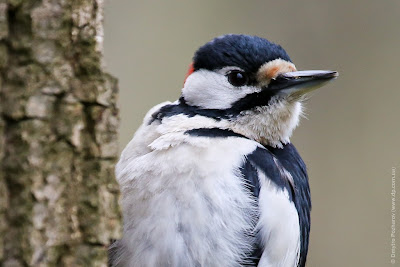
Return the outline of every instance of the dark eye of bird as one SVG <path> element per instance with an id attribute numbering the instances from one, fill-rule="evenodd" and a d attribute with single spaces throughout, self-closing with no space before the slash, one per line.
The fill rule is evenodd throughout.
<path id="1" fill-rule="evenodd" d="M 230 83 L 234 86 L 239 87 L 247 84 L 249 80 L 248 76 L 245 72 L 237 70 L 232 70 L 234 71 L 231 71 L 226 75 L 228 79 L 229 83 Z"/>

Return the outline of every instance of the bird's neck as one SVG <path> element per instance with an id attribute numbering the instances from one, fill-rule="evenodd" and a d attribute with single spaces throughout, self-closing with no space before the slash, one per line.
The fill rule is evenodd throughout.
<path id="1" fill-rule="evenodd" d="M 270 106 L 260 107 L 243 113 L 236 120 L 231 122 L 230 128 L 236 132 L 244 135 L 264 145 L 275 147 L 280 147 L 290 142 L 290 138 L 294 130 L 299 123 L 299 119 L 302 112 L 302 105 L 298 102 L 293 103 L 281 102 L 277 102 Z"/>
<path id="2" fill-rule="evenodd" d="M 281 147 L 285 144 L 289 143 L 293 131 L 299 123 L 299 118 L 302 112 L 302 107 L 300 102 L 289 103 L 278 101 L 272 105 L 263 107 L 259 107 L 252 110 L 242 112 L 237 116 L 230 118 L 216 118 L 210 117 L 200 114 L 196 115 L 183 113 L 163 118 L 162 123 L 159 127 L 160 133 L 183 132 L 188 131 L 193 129 L 212 128 L 228 129 L 234 132 L 256 141 L 264 145 L 275 147 Z"/>

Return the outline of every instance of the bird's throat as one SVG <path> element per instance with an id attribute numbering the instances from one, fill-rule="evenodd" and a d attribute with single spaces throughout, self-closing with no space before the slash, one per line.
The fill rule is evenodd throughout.
<path id="1" fill-rule="evenodd" d="M 271 102 L 269 106 L 257 107 L 251 110 L 241 112 L 240 115 L 230 118 L 217 119 L 200 115 L 190 116 L 186 114 L 179 114 L 169 117 L 163 118 L 163 122 L 159 129 L 161 134 L 172 132 L 188 131 L 193 129 L 206 128 L 212 128 L 227 129 L 267 146 L 276 147 L 281 147 L 285 144 L 289 143 L 293 131 L 299 123 L 299 118 L 302 112 L 302 105 L 298 102 L 288 102 L 284 100 L 278 100 Z"/>

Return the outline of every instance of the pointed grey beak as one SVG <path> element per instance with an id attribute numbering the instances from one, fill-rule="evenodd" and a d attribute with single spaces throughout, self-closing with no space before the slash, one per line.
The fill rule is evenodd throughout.
<path id="1" fill-rule="evenodd" d="M 266 89 L 279 91 L 279 93 L 286 94 L 302 95 L 306 93 L 314 90 L 322 86 L 328 82 L 338 77 L 338 72 L 334 71 L 320 70 L 309 70 L 303 71 L 290 72 L 279 74 L 276 78 L 272 79 L 270 83 Z"/>

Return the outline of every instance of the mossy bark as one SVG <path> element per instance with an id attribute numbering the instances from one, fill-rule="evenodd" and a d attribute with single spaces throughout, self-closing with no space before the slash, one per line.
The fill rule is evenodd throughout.
<path id="1" fill-rule="evenodd" d="M 0 0 L 0 199 L 0 266 L 107 266 L 107 247 L 111 240 L 119 236 L 118 188 L 113 175 L 114 164 L 117 154 L 117 137 L 118 117 L 116 105 L 116 80 L 104 72 L 102 64 L 103 16 L 103 0 Z"/>

